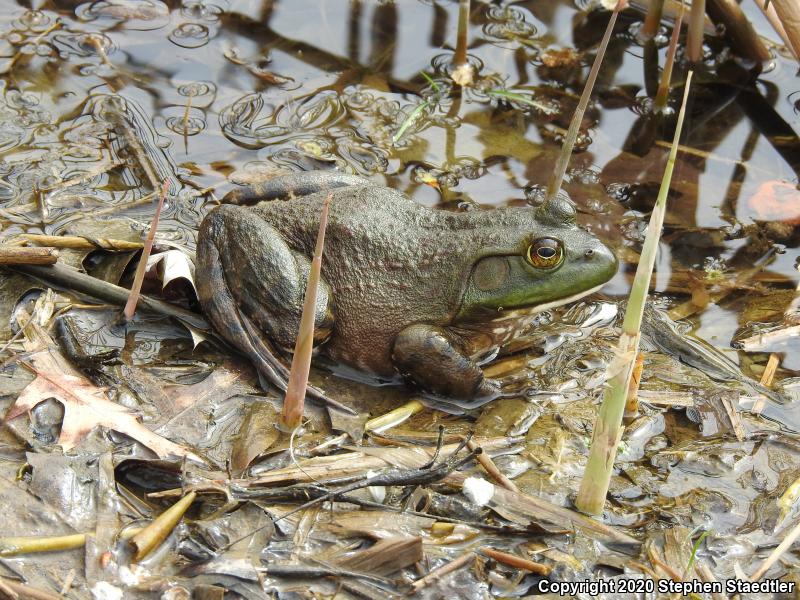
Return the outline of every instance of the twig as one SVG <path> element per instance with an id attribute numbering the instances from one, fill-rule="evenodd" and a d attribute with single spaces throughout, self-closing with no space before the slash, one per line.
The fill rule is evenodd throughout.
<path id="1" fill-rule="evenodd" d="M 65 181 L 63 180 L 56 183 L 51 187 L 45 188 L 48 190 L 62 189 L 83 183 L 97 176 L 124 164 L 122 161 L 112 161 L 103 164 L 82 174 Z"/>
<path id="2" fill-rule="evenodd" d="M 291 511 L 282 515 L 274 521 L 282 520 L 291 515 L 323 502 L 336 499 L 339 495 L 348 493 L 365 487 L 378 486 L 388 487 L 393 486 L 424 485 L 440 481 L 450 473 L 472 460 L 481 453 L 481 449 L 471 452 L 457 461 L 455 457 L 463 446 L 459 446 L 448 459 L 431 468 L 408 469 L 390 469 L 333 491 L 327 492 Z"/>
<path id="3" fill-rule="evenodd" d="M 46 247 L 25 247 L 0 245 L 0 265 L 50 265 L 56 263 L 59 255 L 58 249 Z"/>
<path id="4" fill-rule="evenodd" d="M 56 29 L 61 27 L 62 24 L 60 19 L 56 19 L 54 23 L 49 28 L 42 32 L 35 38 L 29 42 L 31 44 L 36 47 L 43 38 Z M 0 67 L 0 73 L 6 73 L 15 65 L 17 61 L 24 53 L 17 51 L 11 59 L 2 67 Z"/>
<path id="5" fill-rule="evenodd" d="M 768 361 L 761 379 L 761 383 L 767 387 L 771 386 L 776 372 L 781 360 L 780 355 L 774 352 L 770 354 Z M 797 284 L 795 298 L 784 313 L 785 316 L 793 310 L 796 300 L 800 298 L 800 284 Z"/>
<path id="6" fill-rule="evenodd" d="M 80 272 L 73 268 L 59 264 L 49 266 L 23 265 L 17 265 L 11 268 L 16 271 L 41 279 L 49 284 L 61 287 L 68 290 L 88 295 L 108 303 L 120 306 L 124 306 L 131 291 L 121 287 Z M 202 316 L 182 308 L 141 294 L 137 305 L 144 310 L 174 318 L 195 328 L 210 332 L 210 326 Z"/>
<path id="7" fill-rule="evenodd" d="M 85 236 L 65 236 L 34 234 L 23 234 L 20 236 L 29 242 L 42 246 L 47 246 L 61 248 L 84 249 L 100 249 L 112 251 L 128 251 L 139 250 L 145 245 L 141 242 L 136 242 L 107 238 L 96 238 Z"/>
<path id="8" fill-rule="evenodd" d="M 548 576 L 552 571 L 552 567 L 523 558 L 516 555 L 496 550 L 489 547 L 483 547 L 479 550 L 487 556 L 512 567 L 525 570 L 544 577 Z"/>
<path id="9" fill-rule="evenodd" d="M 19 598 L 27 600 L 66 600 L 64 596 L 44 590 L 39 589 L 23 583 L 14 581 L 0 576 L 0 581 L 5 588 L 9 590 Z M 16 596 L 10 596 L 13 598 Z"/>
<path id="10" fill-rule="evenodd" d="M 461 568 L 474 559 L 475 555 L 474 551 L 469 551 L 458 558 L 428 573 L 428 574 L 412 583 L 412 590 L 416 593 L 435 582 L 442 577 Z"/>
<path id="11" fill-rule="evenodd" d="M 791 531 L 787 536 L 772 552 L 764 561 L 753 573 L 749 578 L 752 581 L 759 581 L 766 573 L 769 569 L 780 557 L 800 536 L 800 521 Z"/>
<path id="12" fill-rule="evenodd" d="M 163 182 L 160 196 L 150 228 L 135 275 L 128 300 L 123 311 L 126 320 L 131 320 L 134 315 L 139 297 L 141 288 L 147 268 L 147 263 L 152 249 L 154 238 L 158 225 L 160 214 L 162 209 L 169 185 L 168 179 Z"/>
<path id="13" fill-rule="evenodd" d="M 769 345 L 787 340 L 794 337 L 800 336 L 800 325 L 795 325 L 764 333 L 757 334 L 737 341 L 733 344 L 734 347 L 748 352 L 756 352 L 762 350 Z"/>
<path id="14" fill-rule="evenodd" d="M 771 353 L 769 357 L 760 381 L 760 383 L 766 387 L 771 387 L 776 373 L 781 361 L 779 353 Z"/>
<path id="15" fill-rule="evenodd" d="M 515 492 L 519 492 L 519 490 L 515 483 L 502 473 L 488 455 L 487 453 L 482 452 L 476 455 L 478 461 L 492 478 L 502 486 L 511 491 Z M 467 443 L 467 447 L 474 452 L 480 450 L 480 446 L 470 439 Z"/>
<path id="16" fill-rule="evenodd" d="M 125 204 L 112 206 L 92 212 L 91 215 L 94 217 L 102 216 L 119 212 L 125 210 L 149 204 L 157 196 L 156 192 L 152 192 L 138 199 L 132 201 Z"/>

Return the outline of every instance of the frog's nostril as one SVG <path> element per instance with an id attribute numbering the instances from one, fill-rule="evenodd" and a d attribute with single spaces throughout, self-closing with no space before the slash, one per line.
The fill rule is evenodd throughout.
<path id="1" fill-rule="evenodd" d="M 595 253 L 596 252 L 592 249 L 588 249 L 587 251 L 586 249 L 585 256 L 587 258 L 591 258 Z"/>

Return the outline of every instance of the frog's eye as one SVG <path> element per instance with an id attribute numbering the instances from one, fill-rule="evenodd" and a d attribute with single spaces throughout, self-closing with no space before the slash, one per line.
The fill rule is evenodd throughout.
<path id="1" fill-rule="evenodd" d="M 564 256 L 563 247 L 560 241 L 553 238 L 540 238 L 533 241 L 527 251 L 527 259 L 529 263 L 535 267 L 543 269 L 551 269 L 561 264 Z"/>

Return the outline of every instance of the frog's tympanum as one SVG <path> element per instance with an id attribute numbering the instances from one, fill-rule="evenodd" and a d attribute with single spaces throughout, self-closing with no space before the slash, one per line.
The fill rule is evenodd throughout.
<path id="1" fill-rule="evenodd" d="M 293 351 L 324 198 L 332 193 L 316 309 L 315 340 L 331 359 L 385 380 L 401 376 L 430 394 L 459 401 L 461 406 L 477 406 L 502 394 L 497 383 L 483 376 L 480 359 L 509 336 L 510 319 L 497 320 L 510 309 L 531 308 L 539 311 L 569 302 L 596 290 L 616 273 L 617 261 L 606 245 L 576 225 L 576 210 L 565 194 L 537 207 L 516 207 L 456 212 L 424 208 L 401 193 L 354 176 L 330 172 L 312 172 L 278 177 L 263 184 L 239 190 L 228 199 L 239 204 L 224 204 L 207 215 L 200 229 L 197 258 L 199 300 L 216 330 L 252 360 L 264 377 L 284 388 L 288 370 L 275 354 Z"/>

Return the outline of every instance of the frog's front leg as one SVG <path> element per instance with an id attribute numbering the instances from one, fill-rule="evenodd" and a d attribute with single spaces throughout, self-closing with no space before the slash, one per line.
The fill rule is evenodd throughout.
<path id="1" fill-rule="evenodd" d="M 498 385 L 485 377 L 479 365 L 464 352 L 465 345 L 458 335 L 442 327 L 424 324 L 414 324 L 403 329 L 395 339 L 392 355 L 393 363 L 403 376 L 410 379 L 422 388 L 437 395 L 471 401 L 471 405 L 477 406 L 503 395 Z"/>
<path id="2" fill-rule="evenodd" d="M 223 205 L 213 211 L 204 219 L 199 232 L 197 254 L 197 283 L 199 299 L 215 330 L 250 359 L 265 378 L 281 389 L 285 389 L 289 371 L 272 349 L 272 343 L 287 351 L 292 351 L 299 324 L 310 264 L 307 258 L 291 250 L 276 230 L 250 210 L 235 206 Z M 330 287 L 322 280 L 318 289 L 315 319 L 315 340 L 320 341 L 330 333 L 333 324 Z M 321 398 L 319 390 L 310 390 L 310 396 Z"/>

